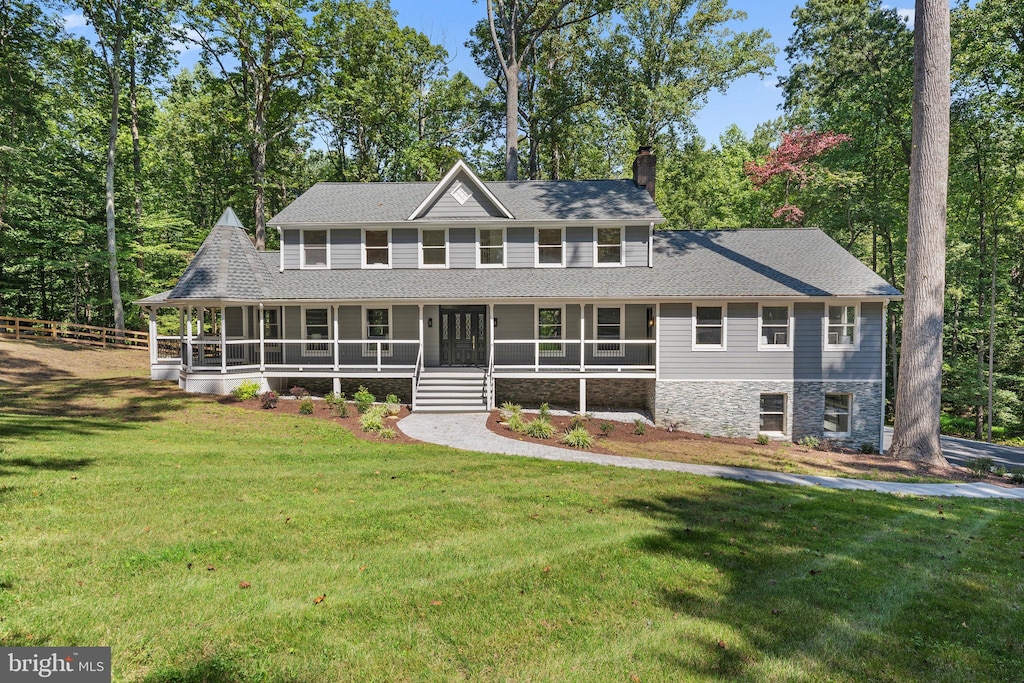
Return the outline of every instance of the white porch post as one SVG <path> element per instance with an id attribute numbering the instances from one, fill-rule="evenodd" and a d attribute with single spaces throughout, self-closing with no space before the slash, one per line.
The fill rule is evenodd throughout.
<path id="1" fill-rule="evenodd" d="M 227 371 L 226 358 L 226 341 L 225 308 L 222 303 L 220 310 L 220 338 L 221 360 L 221 373 L 225 375 Z"/>
<path id="2" fill-rule="evenodd" d="M 259 348 L 260 370 L 261 373 L 265 372 L 265 315 L 264 304 L 260 301 L 259 308 L 258 324 L 259 326 Z"/>
<path id="3" fill-rule="evenodd" d="M 329 308 L 333 318 L 333 334 L 332 341 L 333 353 L 334 371 L 338 372 L 340 368 L 339 339 L 339 305 L 333 305 Z"/>
<path id="4" fill-rule="evenodd" d="M 148 308 L 149 318 L 149 337 L 150 357 L 151 365 L 156 365 L 158 361 L 158 344 L 157 333 L 156 308 Z"/>
<path id="5" fill-rule="evenodd" d="M 655 338 L 655 352 L 654 356 L 655 366 L 655 377 L 656 381 L 660 379 L 661 373 L 661 345 L 660 341 L 661 319 L 660 310 L 661 312 L 661 304 L 659 301 L 655 306 Z"/>
<path id="6" fill-rule="evenodd" d="M 192 345 L 193 328 L 192 319 L 192 307 L 190 304 L 187 309 L 187 342 L 186 347 L 187 357 L 185 360 L 186 370 L 191 373 L 192 370 L 192 360 L 193 356 Z"/>
<path id="7" fill-rule="evenodd" d="M 582 376 L 579 380 L 579 413 L 586 413 L 587 407 L 586 403 L 587 385 L 587 379 Z"/>
<path id="8" fill-rule="evenodd" d="M 580 372 L 585 372 L 585 341 L 586 337 L 585 332 L 585 303 L 581 302 L 579 305 L 580 311 Z M 581 406 L 585 401 L 585 381 L 581 380 Z M 585 412 L 582 408 L 580 412 Z M 596 316 L 596 307 L 595 314 Z"/>
<path id="9" fill-rule="evenodd" d="M 887 317 L 888 301 L 883 302 L 882 319 L 881 367 L 881 398 L 880 425 L 878 451 L 880 455 L 885 453 L 885 429 L 886 383 L 887 327 Z"/>

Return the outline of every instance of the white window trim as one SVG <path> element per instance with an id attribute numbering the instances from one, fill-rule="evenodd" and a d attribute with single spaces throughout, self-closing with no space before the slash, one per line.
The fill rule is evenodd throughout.
<path id="1" fill-rule="evenodd" d="M 792 303 L 769 303 L 759 302 L 758 309 L 758 323 L 757 338 L 759 351 L 788 351 L 792 349 L 793 345 L 794 315 L 794 307 Z M 784 345 L 770 344 L 765 343 L 765 335 L 762 334 L 763 322 L 763 309 L 766 307 L 787 307 L 787 328 L 786 335 L 787 343 Z"/>
<path id="2" fill-rule="evenodd" d="M 541 341 L 539 311 L 542 309 L 556 309 L 560 310 L 560 330 L 561 334 L 558 340 L 559 346 L 559 350 L 538 350 L 540 357 L 566 357 L 566 330 L 567 322 L 565 305 L 545 305 L 535 304 L 533 317 L 534 323 L 533 328 L 533 333 L 534 339 Z M 543 340 L 547 343 L 557 343 L 551 338 Z"/>
<path id="3" fill-rule="evenodd" d="M 326 228 L 322 229 L 299 229 L 299 245 L 300 269 L 331 269 L 331 230 Z M 326 251 L 326 265 L 320 266 L 311 266 L 306 264 L 305 239 L 305 235 L 307 231 L 312 232 L 326 232 L 326 241 L 325 245 Z"/>
<path id="4" fill-rule="evenodd" d="M 508 252 L 507 235 L 505 227 L 486 228 L 484 227 L 478 227 L 475 232 L 475 246 L 476 268 L 505 268 L 507 263 Z M 502 235 L 502 262 L 499 264 L 482 264 L 480 256 L 481 245 L 480 242 L 480 230 L 500 230 Z"/>
<path id="5" fill-rule="evenodd" d="M 760 428 L 760 418 L 763 413 L 760 406 L 760 400 L 762 395 L 780 395 L 784 398 L 781 412 L 783 424 L 783 431 L 769 431 L 759 430 L 759 433 L 774 437 L 786 437 L 789 433 L 789 415 L 790 397 L 787 392 L 769 391 L 763 391 L 758 393 L 758 420 Z M 779 414 L 774 412 L 768 414 Z"/>
<path id="6" fill-rule="evenodd" d="M 535 254 L 534 265 L 538 268 L 564 268 L 566 261 L 566 250 L 565 227 L 536 227 L 534 233 L 534 250 Z M 559 263 L 541 263 L 540 258 L 540 252 L 541 246 L 540 241 L 540 231 L 543 230 L 558 230 L 560 234 L 561 246 L 561 259 Z"/>
<path id="7" fill-rule="evenodd" d="M 600 228 L 594 226 L 593 233 L 593 267 L 622 267 L 625 263 L 626 241 L 625 227 L 613 228 L 609 226 L 603 226 Z M 620 260 L 616 263 L 599 263 L 598 256 L 599 251 L 598 236 L 598 229 L 618 229 L 620 236 Z"/>
<path id="8" fill-rule="evenodd" d="M 302 352 L 303 356 L 323 357 L 332 355 L 331 346 L 333 340 L 331 339 L 332 319 L 332 306 L 318 306 L 302 307 L 302 326 L 301 330 L 302 338 L 308 342 L 303 345 Z M 326 310 L 327 314 L 326 326 L 327 328 L 327 336 L 322 340 L 309 340 L 308 333 L 307 312 L 310 310 Z M 326 345 L 328 349 L 311 349 L 310 346 L 314 344 L 319 345 Z"/>
<path id="9" fill-rule="evenodd" d="M 691 302 L 691 351 L 727 351 L 727 344 L 728 336 L 727 332 L 728 322 L 728 304 L 725 302 L 702 301 L 700 302 Z M 722 310 L 722 343 L 718 345 L 697 344 L 697 306 L 704 307 L 720 307 Z"/>
<path id="10" fill-rule="evenodd" d="M 391 269 L 393 262 L 393 248 L 392 233 L 390 228 L 363 228 L 361 231 L 361 256 L 363 269 Z M 388 264 L 367 264 L 367 258 L 366 235 L 367 231 L 371 231 L 375 232 L 384 231 L 387 233 Z"/>
<path id="11" fill-rule="evenodd" d="M 625 344 L 618 344 L 616 350 L 598 350 L 599 343 L 611 344 L 613 342 L 601 342 L 598 338 L 598 309 L 620 309 L 619 338 L 620 341 L 625 339 L 626 314 L 624 304 L 607 306 L 594 303 L 593 310 L 592 328 L 594 345 L 594 355 L 597 357 L 625 357 Z"/>
<path id="12" fill-rule="evenodd" d="M 361 307 L 361 320 L 360 324 L 361 332 L 361 339 L 369 344 L 362 344 L 362 353 L 364 357 L 376 357 L 376 342 L 380 339 L 369 337 L 368 330 L 369 326 L 367 316 L 367 310 L 375 310 L 384 309 L 388 311 L 387 340 L 391 340 L 393 336 L 394 317 L 391 305 L 365 305 Z M 382 357 L 390 357 L 393 353 L 393 345 L 389 344 L 386 348 L 382 348 L 381 353 Z"/>
<path id="13" fill-rule="evenodd" d="M 845 396 L 847 399 L 847 422 L 848 430 L 844 432 L 835 432 L 825 431 L 823 426 L 823 436 L 828 437 L 848 437 L 852 435 L 853 417 L 853 409 L 854 405 L 853 394 L 849 392 L 826 392 L 823 401 L 822 423 L 824 426 L 825 412 L 825 402 L 829 395 Z"/>
<path id="14" fill-rule="evenodd" d="M 450 245 L 449 232 L 448 228 L 419 228 L 418 261 L 419 269 L 445 269 L 449 268 Z M 443 265 L 435 264 L 424 264 L 424 251 L 423 232 L 426 230 L 443 230 L 444 234 L 444 247 L 445 261 Z"/>
<path id="15" fill-rule="evenodd" d="M 830 300 L 825 302 L 822 320 L 822 338 L 824 350 L 852 352 L 859 351 L 860 347 L 861 327 L 861 302 L 852 302 Z M 854 333 L 853 345 L 834 344 L 830 344 L 828 340 L 829 314 L 829 306 L 853 307 L 855 310 Z"/>

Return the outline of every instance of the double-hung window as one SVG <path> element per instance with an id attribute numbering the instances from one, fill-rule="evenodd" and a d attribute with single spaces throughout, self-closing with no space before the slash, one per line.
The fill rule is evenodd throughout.
<path id="1" fill-rule="evenodd" d="M 856 345 L 857 307 L 853 305 L 828 305 L 827 310 L 827 317 L 826 344 L 827 348 L 846 349 L 854 349 Z"/>
<path id="2" fill-rule="evenodd" d="M 823 430 L 827 435 L 848 435 L 850 431 L 851 401 L 853 397 L 849 394 L 825 394 Z"/>
<path id="3" fill-rule="evenodd" d="M 760 309 L 759 328 L 759 349 L 785 349 L 790 347 L 790 315 L 788 306 L 774 306 L 762 305 Z"/>
<path id="4" fill-rule="evenodd" d="M 310 340 L 329 340 L 329 311 L 325 308 L 304 309 L 304 317 L 305 339 Z M 308 356 L 330 356 L 330 347 L 328 343 L 305 343 L 304 348 L 304 354 Z"/>
<path id="5" fill-rule="evenodd" d="M 372 230 L 368 229 L 364 231 L 364 266 L 369 267 L 390 267 L 390 238 L 388 229 L 378 230 Z"/>
<path id="6" fill-rule="evenodd" d="M 499 267 L 504 266 L 505 262 L 504 257 L 504 231 L 502 228 L 490 229 L 481 228 L 478 232 L 478 255 L 479 265 L 483 267 Z"/>
<path id="7" fill-rule="evenodd" d="M 556 343 L 548 340 L 561 340 L 563 336 L 563 308 L 538 308 L 538 327 L 539 351 L 541 356 L 564 356 L 564 347 L 562 343 Z"/>
<path id="8" fill-rule="evenodd" d="M 596 265 L 600 266 L 623 265 L 623 228 L 597 228 L 596 233 L 595 247 L 596 251 L 595 260 Z"/>
<path id="9" fill-rule="evenodd" d="M 364 332 L 366 341 L 378 341 L 390 339 L 390 308 L 365 308 L 365 325 Z M 366 344 L 364 351 L 365 355 L 376 355 L 377 349 L 377 344 Z M 381 344 L 381 354 L 390 356 L 391 350 L 391 344 Z"/>
<path id="10" fill-rule="evenodd" d="M 596 339 L 601 340 L 622 340 L 623 309 L 619 307 L 596 307 Z M 618 356 L 623 355 L 623 345 L 618 343 L 599 343 L 596 347 L 596 355 L 603 356 Z"/>
<path id="11" fill-rule="evenodd" d="M 301 247 L 302 260 L 301 267 L 310 269 L 317 268 L 329 268 L 328 243 L 328 230 L 302 230 L 300 233 L 302 242 Z"/>
<path id="12" fill-rule="evenodd" d="M 693 336 L 693 348 L 719 350 L 726 348 L 725 324 L 725 307 L 721 305 L 713 306 L 695 305 Z"/>
<path id="13" fill-rule="evenodd" d="M 423 229 L 421 235 L 421 265 L 424 267 L 431 267 L 442 268 L 447 266 L 447 238 L 445 229 Z"/>
<path id="14" fill-rule="evenodd" d="M 537 266 L 560 266 L 564 265 L 564 254 L 563 231 L 561 228 L 541 228 L 537 230 Z"/>
<path id="15" fill-rule="evenodd" d="M 784 434 L 786 430 L 786 394 L 760 394 L 759 421 L 759 431 L 767 433 Z"/>

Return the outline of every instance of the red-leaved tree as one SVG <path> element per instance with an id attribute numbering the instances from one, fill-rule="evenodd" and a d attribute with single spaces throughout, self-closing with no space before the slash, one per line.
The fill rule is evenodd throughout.
<path id="1" fill-rule="evenodd" d="M 744 164 L 745 173 L 755 187 L 759 190 L 777 178 L 781 179 L 784 186 L 784 203 L 771 214 L 773 218 L 782 218 L 789 223 L 801 226 L 805 212 L 791 202 L 791 192 L 805 188 L 815 176 L 825 169 L 815 162 L 820 155 L 853 138 L 849 135 L 830 131 L 819 132 L 798 127 L 781 135 L 781 143 L 760 163 L 749 161 Z"/>

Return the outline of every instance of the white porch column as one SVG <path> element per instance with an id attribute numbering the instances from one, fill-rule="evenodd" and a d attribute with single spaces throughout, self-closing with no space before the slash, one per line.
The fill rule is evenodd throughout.
<path id="1" fill-rule="evenodd" d="M 261 301 L 259 305 L 259 314 L 258 318 L 259 332 L 259 347 L 260 371 L 262 374 L 265 370 L 265 314 L 264 305 Z"/>
<path id="2" fill-rule="evenodd" d="M 329 309 L 333 319 L 332 328 L 333 337 L 332 340 L 333 353 L 334 371 L 338 372 L 340 368 L 339 341 L 339 305 L 332 305 Z M 340 393 L 340 389 L 339 391 L 335 393 Z"/>
<path id="3" fill-rule="evenodd" d="M 581 377 L 579 380 L 579 413 L 586 413 L 587 408 L 586 404 L 587 382 L 586 378 Z"/>
<path id="4" fill-rule="evenodd" d="M 585 372 L 585 341 L 586 337 L 585 332 L 585 303 L 579 303 L 580 313 L 580 372 Z M 581 380 L 581 392 L 585 392 L 585 382 Z M 581 400 L 581 405 L 586 401 Z M 596 306 L 595 308 L 595 316 L 596 314 Z M 581 412 L 584 412 L 581 408 Z"/>
<path id="5" fill-rule="evenodd" d="M 186 348 L 187 358 L 183 359 L 185 362 L 186 370 L 191 373 L 192 369 L 193 348 L 192 343 L 193 334 L 192 313 L 192 307 L 190 304 L 187 309 L 187 341 Z"/>
<path id="6" fill-rule="evenodd" d="M 489 369 L 494 367 L 494 355 L 495 345 L 494 341 L 495 333 L 494 303 L 488 303 L 488 365 Z M 487 409 L 492 411 L 494 407 L 495 381 L 492 373 L 487 379 L 488 383 L 486 388 L 487 396 Z"/>
<path id="7" fill-rule="evenodd" d="M 886 397 L 886 366 L 888 322 L 887 311 L 889 301 L 883 302 L 882 321 L 881 365 L 881 403 L 878 454 L 885 454 L 885 419 Z"/>
<path id="8" fill-rule="evenodd" d="M 226 341 L 225 308 L 222 303 L 220 310 L 220 338 L 221 360 L 221 373 L 225 375 L 227 371 L 226 358 Z"/>
<path id="9" fill-rule="evenodd" d="M 150 357 L 151 365 L 156 365 L 158 361 L 158 344 L 157 333 L 156 308 L 148 308 L 149 318 L 149 337 Z"/>
<path id="10" fill-rule="evenodd" d="M 423 350 L 425 336 L 424 331 L 424 317 L 423 304 L 418 304 L 418 334 L 419 338 L 420 350 Z"/>
<path id="11" fill-rule="evenodd" d="M 655 338 L 655 353 L 654 357 L 655 365 L 655 379 L 658 380 L 661 376 L 661 343 L 660 339 L 661 323 L 661 317 L 660 313 L 661 309 L 661 304 L 659 301 L 655 306 Z"/>

